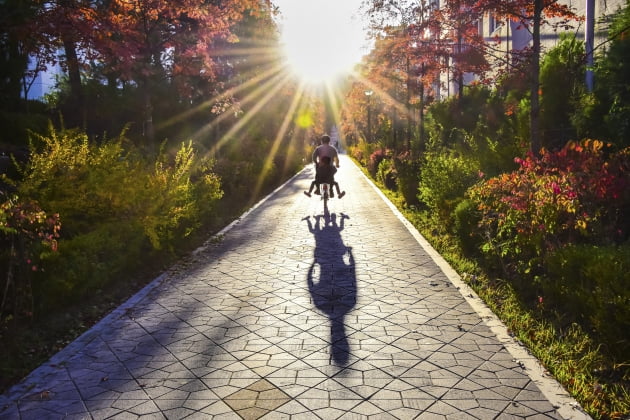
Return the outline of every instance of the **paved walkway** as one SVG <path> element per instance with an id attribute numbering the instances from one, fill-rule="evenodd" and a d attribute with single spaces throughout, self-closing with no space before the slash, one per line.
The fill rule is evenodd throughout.
<path id="1" fill-rule="evenodd" d="M 345 156 L 337 178 L 348 195 L 330 201 L 326 212 L 318 196 L 310 199 L 302 194 L 312 179 L 311 169 L 303 171 L 214 240 L 198 250 L 186 264 L 168 271 L 0 398 L 0 419 L 326 419 L 588 419 L 553 380 L 547 379 L 535 360 L 511 341 L 504 328 L 417 233 L 407 225 Z"/>

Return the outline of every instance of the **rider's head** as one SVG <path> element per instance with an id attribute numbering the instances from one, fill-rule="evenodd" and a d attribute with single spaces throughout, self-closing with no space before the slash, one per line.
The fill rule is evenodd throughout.
<path id="1" fill-rule="evenodd" d="M 321 137 L 321 140 L 323 144 L 327 144 L 330 143 L 330 137 L 326 134 Z"/>

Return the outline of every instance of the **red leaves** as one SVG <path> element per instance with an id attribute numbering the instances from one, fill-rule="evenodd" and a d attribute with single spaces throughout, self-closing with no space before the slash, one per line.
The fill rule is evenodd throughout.
<path id="1" fill-rule="evenodd" d="M 630 163 L 630 149 L 609 155 L 603 142 L 595 140 L 587 140 L 579 143 L 571 142 L 560 151 L 551 153 L 543 150 L 540 158 L 529 155 L 523 159 L 515 158 L 520 167 L 517 171 L 490 179 L 470 189 L 469 194 L 481 213 L 480 230 L 488 234 L 491 241 L 505 242 L 516 254 L 525 252 L 529 255 L 541 255 L 557 246 L 578 241 L 589 241 L 595 243 L 626 240 L 630 234 L 629 227 L 623 216 L 630 211 L 630 195 L 628 191 L 630 176 L 627 168 Z"/>
<path id="2" fill-rule="evenodd" d="M 16 197 L 12 197 L 0 204 L 0 233 L 17 238 L 24 246 L 15 251 L 22 255 L 11 255 L 26 264 L 32 272 L 40 270 L 35 260 L 38 260 L 38 247 L 42 245 L 57 252 L 57 238 L 59 238 L 61 226 L 59 214 L 47 215 L 36 202 L 20 200 Z"/>
<path id="3" fill-rule="evenodd" d="M 31 33 L 42 38 L 37 42 L 38 53 L 47 53 L 46 62 L 54 62 L 59 40 L 69 40 L 78 46 L 84 58 L 97 60 L 124 79 L 139 81 L 144 77 L 154 75 L 169 76 L 162 74 L 175 61 L 178 65 L 171 68 L 182 73 L 211 76 L 215 73 L 209 70 L 214 64 L 214 57 L 209 55 L 215 41 L 236 41 L 229 31 L 235 23 L 239 22 L 246 10 L 258 9 L 259 3 L 254 0 L 227 0 L 215 2 L 206 2 L 202 0 L 114 0 L 104 3 L 97 3 L 80 0 L 66 0 L 57 2 L 50 2 L 46 8 L 42 8 L 37 18 L 32 22 Z"/>

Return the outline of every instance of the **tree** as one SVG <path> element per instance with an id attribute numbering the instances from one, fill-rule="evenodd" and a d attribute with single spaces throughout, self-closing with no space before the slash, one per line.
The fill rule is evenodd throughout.
<path id="1" fill-rule="evenodd" d="M 379 23 L 395 20 L 405 20 L 410 26 L 414 26 L 418 44 L 424 52 L 423 56 L 430 58 L 445 57 L 453 60 L 450 66 L 458 83 L 458 96 L 462 96 L 464 83 L 463 78 L 465 73 L 474 73 L 483 81 L 486 72 L 489 68 L 486 60 L 495 50 L 493 46 L 495 41 L 483 39 L 478 28 L 478 22 L 489 13 L 500 19 L 519 22 L 521 27 L 531 31 L 532 37 L 528 74 L 530 83 L 531 109 L 530 114 L 531 150 L 537 153 L 541 147 L 539 128 L 539 81 L 541 48 L 540 33 L 542 25 L 548 25 L 554 28 L 568 28 L 569 22 L 577 17 L 570 7 L 555 0 L 519 0 L 508 2 L 497 0 L 446 0 L 437 7 L 429 7 L 407 0 L 396 0 L 385 2 L 378 0 L 366 0 L 366 10 L 378 17 L 371 19 L 377 29 Z"/>
<path id="2" fill-rule="evenodd" d="M 597 58 L 595 69 L 595 88 L 593 94 L 588 99 L 592 108 L 596 108 L 599 113 L 595 122 L 589 115 L 592 126 L 600 132 L 605 130 L 607 138 L 621 148 L 630 145 L 630 3 L 626 2 L 626 6 L 615 15 L 610 26 L 608 39 L 609 47 L 605 54 L 601 55 Z"/>
<path id="3" fill-rule="evenodd" d="M 92 38 L 95 16 L 90 0 L 55 0 L 45 2 L 35 17 L 27 26 L 31 33 L 35 35 L 36 42 L 35 47 L 30 53 L 40 62 L 54 65 L 59 61 L 62 67 L 67 73 L 70 90 L 70 96 L 64 122 L 70 126 L 81 126 L 85 129 L 87 112 L 81 77 L 84 60 L 94 59 L 92 44 Z M 59 51 L 63 51 L 63 56 L 59 57 Z"/>
<path id="4" fill-rule="evenodd" d="M 24 83 L 29 76 L 33 76 L 37 71 L 41 70 L 41 66 L 36 66 L 29 72 L 28 68 L 29 62 L 29 54 L 32 50 L 32 38 L 25 35 L 29 34 L 25 29 L 25 23 L 29 21 L 36 12 L 38 4 L 34 1 L 7 0 L 0 3 L 0 109 L 14 111 L 18 110 L 22 93 L 26 87 Z"/>
<path id="5" fill-rule="evenodd" d="M 422 117 L 426 94 L 433 90 L 435 95 L 439 95 L 440 85 L 449 84 L 450 80 L 443 81 L 440 74 L 453 74 L 457 87 L 457 96 L 463 97 L 464 75 L 468 73 L 482 74 L 489 68 L 482 52 L 483 41 L 477 31 L 476 16 L 471 5 L 458 1 L 446 2 L 442 8 L 437 8 L 429 2 L 391 1 L 393 2 L 367 1 L 366 6 L 371 18 L 371 24 L 376 38 L 384 41 L 375 46 L 373 53 L 376 62 L 387 71 L 388 66 L 394 70 L 406 91 L 405 102 L 407 119 L 407 149 L 409 149 L 413 117 L 411 110 L 412 103 L 419 108 L 420 122 L 420 137 L 422 137 L 423 125 Z"/>
<path id="6" fill-rule="evenodd" d="M 517 0 L 509 2 L 505 2 L 498 0 L 478 0 L 475 6 L 478 14 L 491 13 L 497 18 L 509 21 L 518 22 L 520 28 L 530 31 L 532 38 L 529 61 L 530 65 L 527 76 L 529 81 L 530 101 L 530 148 L 533 153 L 538 154 L 542 147 L 540 128 L 540 102 L 539 98 L 540 84 L 541 29 L 541 27 L 548 26 L 555 30 L 561 28 L 570 29 L 570 22 L 579 18 L 567 4 L 562 4 L 557 0 Z"/>
<path id="7" fill-rule="evenodd" d="M 408 150 L 411 141 L 413 113 L 411 107 L 411 103 L 415 84 L 412 79 L 410 67 L 411 58 L 409 33 L 406 27 L 388 27 L 383 29 L 383 34 L 376 40 L 373 50 L 368 59 L 368 71 L 367 78 L 380 87 L 381 91 L 378 96 L 382 98 L 382 102 L 391 119 L 391 145 L 394 149 L 401 147 L 398 145 L 399 119 L 407 120 L 407 129 L 405 135 L 406 140 L 405 144 Z"/>
<path id="8" fill-rule="evenodd" d="M 156 84 L 170 84 L 179 79 L 177 85 L 183 97 L 193 97 L 199 89 L 199 84 L 186 82 L 186 78 L 202 80 L 208 83 L 216 80 L 227 66 L 225 61 L 218 58 L 218 47 L 224 42 L 233 43 L 238 41 L 230 29 L 247 14 L 255 14 L 269 6 L 267 0 L 183 0 L 175 2 L 164 0 L 58 0 L 47 2 L 31 25 L 39 40 L 39 49 L 35 52 L 49 63 L 55 63 L 58 49 L 62 48 L 66 53 L 61 64 L 67 70 L 73 107 L 84 110 L 81 75 L 89 62 L 97 62 L 112 83 L 132 83 L 140 88 L 144 113 L 143 131 L 146 145 L 152 151 L 154 146 L 153 97 Z"/>
<path id="9" fill-rule="evenodd" d="M 164 0 L 111 0 L 98 10 L 99 19 L 95 23 L 94 47 L 99 52 L 100 58 L 110 70 L 120 75 L 121 80 L 132 80 L 139 84 L 142 90 L 145 119 L 143 132 L 150 148 L 154 141 L 153 108 L 152 97 L 154 85 L 172 77 L 185 76 L 201 77 L 208 81 L 214 80 L 222 68 L 216 57 L 216 46 L 218 41 L 238 42 L 236 38 L 230 31 L 231 27 L 240 20 L 247 11 L 255 12 L 261 4 L 258 0 L 183 0 L 175 2 Z M 193 86 L 182 84 L 182 88 L 187 89 L 189 94 Z"/>
<path id="10" fill-rule="evenodd" d="M 559 150 L 570 140 L 575 138 L 575 131 L 572 126 L 570 117 L 574 112 L 580 96 L 584 91 L 584 85 L 585 65 L 584 60 L 585 52 L 584 43 L 576 38 L 574 34 L 565 33 L 560 36 L 561 42 L 545 54 L 542 60 L 540 78 L 542 96 L 540 101 L 541 109 L 541 139 L 544 148 L 550 150 Z"/>

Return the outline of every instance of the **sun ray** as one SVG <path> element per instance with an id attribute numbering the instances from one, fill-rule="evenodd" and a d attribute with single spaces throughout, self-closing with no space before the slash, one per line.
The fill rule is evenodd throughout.
<path id="1" fill-rule="evenodd" d="M 396 111 L 402 115 L 407 114 L 409 110 L 406 105 L 398 100 L 392 96 L 385 90 L 381 88 L 377 85 L 373 83 L 366 78 L 362 77 L 359 73 L 353 72 L 351 75 L 352 78 L 363 85 L 364 85 L 366 90 L 370 90 L 374 92 L 374 96 L 381 98 L 381 101 L 391 105 L 396 109 Z M 360 132 L 357 128 L 355 134 L 359 137 Z"/>
<path id="2" fill-rule="evenodd" d="M 264 88 L 272 84 L 279 79 L 285 77 L 282 69 L 277 68 L 272 70 L 271 70 L 260 77 L 255 78 L 255 83 L 248 82 L 240 85 L 237 89 L 233 90 L 230 94 L 235 94 L 239 92 L 257 85 L 259 86 L 252 92 L 243 97 L 239 102 L 241 108 L 245 105 L 251 103 L 264 93 Z M 194 139 L 197 140 L 201 138 L 216 126 L 225 120 L 232 117 L 237 110 L 233 108 L 231 113 L 226 111 L 214 118 L 211 122 L 207 124 L 194 135 Z"/>
<path id="3" fill-rule="evenodd" d="M 284 137 L 295 114 L 304 93 L 304 85 L 301 84 L 294 95 L 290 106 L 285 115 L 281 125 L 265 160 L 263 167 L 263 173 L 259 176 L 257 184 L 255 185 L 254 194 L 252 195 L 252 199 L 258 196 L 258 194 L 261 190 L 264 179 L 266 174 L 265 171 L 268 171 L 278 151 Z"/>
<path id="4" fill-rule="evenodd" d="M 343 101 L 343 97 L 339 83 L 343 78 L 338 71 L 326 73 L 339 60 L 329 54 L 330 61 L 324 60 L 322 68 L 315 70 L 322 71 L 317 82 L 296 72 L 289 59 L 278 48 L 255 39 L 243 39 L 243 47 L 218 49 L 212 54 L 221 57 L 239 67 L 237 74 L 238 78 L 232 81 L 235 85 L 221 93 L 185 112 L 172 117 L 160 124 L 159 128 L 165 128 L 185 121 L 194 115 L 198 116 L 208 112 L 208 122 L 192 134 L 192 140 L 205 148 L 204 152 L 207 156 L 216 157 L 221 149 L 232 142 L 240 143 L 242 134 L 252 124 L 256 124 L 256 117 L 265 114 L 271 104 L 283 105 L 280 124 L 275 134 L 270 134 L 271 140 L 258 179 L 253 186 L 252 199 L 258 197 L 283 145 L 302 145 L 300 136 L 310 132 L 313 126 L 319 126 L 323 120 L 308 121 L 307 125 L 301 125 L 297 119 L 303 109 L 314 110 L 317 116 L 319 107 L 323 104 L 325 112 L 332 113 L 334 123 L 338 123 Z M 233 107 L 227 107 L 219 114 L 211 116 L 209 108 L 218 103 L 231 101 L 236 100 Z M 324 53 L 335 45 L 329 37 L 327 42 L 317 47 Z M 302 46 L 301 55 L 312 53 L 313 49 Z M 321 38 L 317 32 L 311 42 L 316 42 Z M 284 102 L 273 102 L 277 97 L 282 97 Z M 250 66 L 250 70 L 244 70 L 243 65 Z M 287 167 L 277 168 L 284 173 Z M 293 129 L 291 139 L 286 136 Z M 284 165 L 290 164 L 286 159 Z M 297 150 L 291 146 L 291 150 Z"/>
<path id="5" fill-rule="evenodd" d="M 251 110 L 244 114 L 241 119 L 234 124 L 218 141 L 211 149 L 211 153 L 212 155 L 230 140 L 243 127 L 255 116 L 260 109 L 273 99 L 274 95 L 287 84 L 290 79 L 288 73 L 280 73 L 273 78 L 261 85 L 250 95 L 253 97 L 260 93 L 264 95 L 254 104 Z"/>
<path id="6" fill-rule="evenodd" d="M 223 92 L 207 100 L 193 108 L 170 118 L 159 125 L 159 128 L 164 128 L 182 121 L 196 114 L 206 108 L 210 105 L 218 102 L 224 99 L 229 98 L 273 76 L 273 75 L 282 71 L 283 65 L 275 64 L 267 69 L 250 77 L 245 78 L 245 82 L 230 88 Z M 212 123 L 217 124 L 222 121 L 223 115 L 219 115 Z"/>

